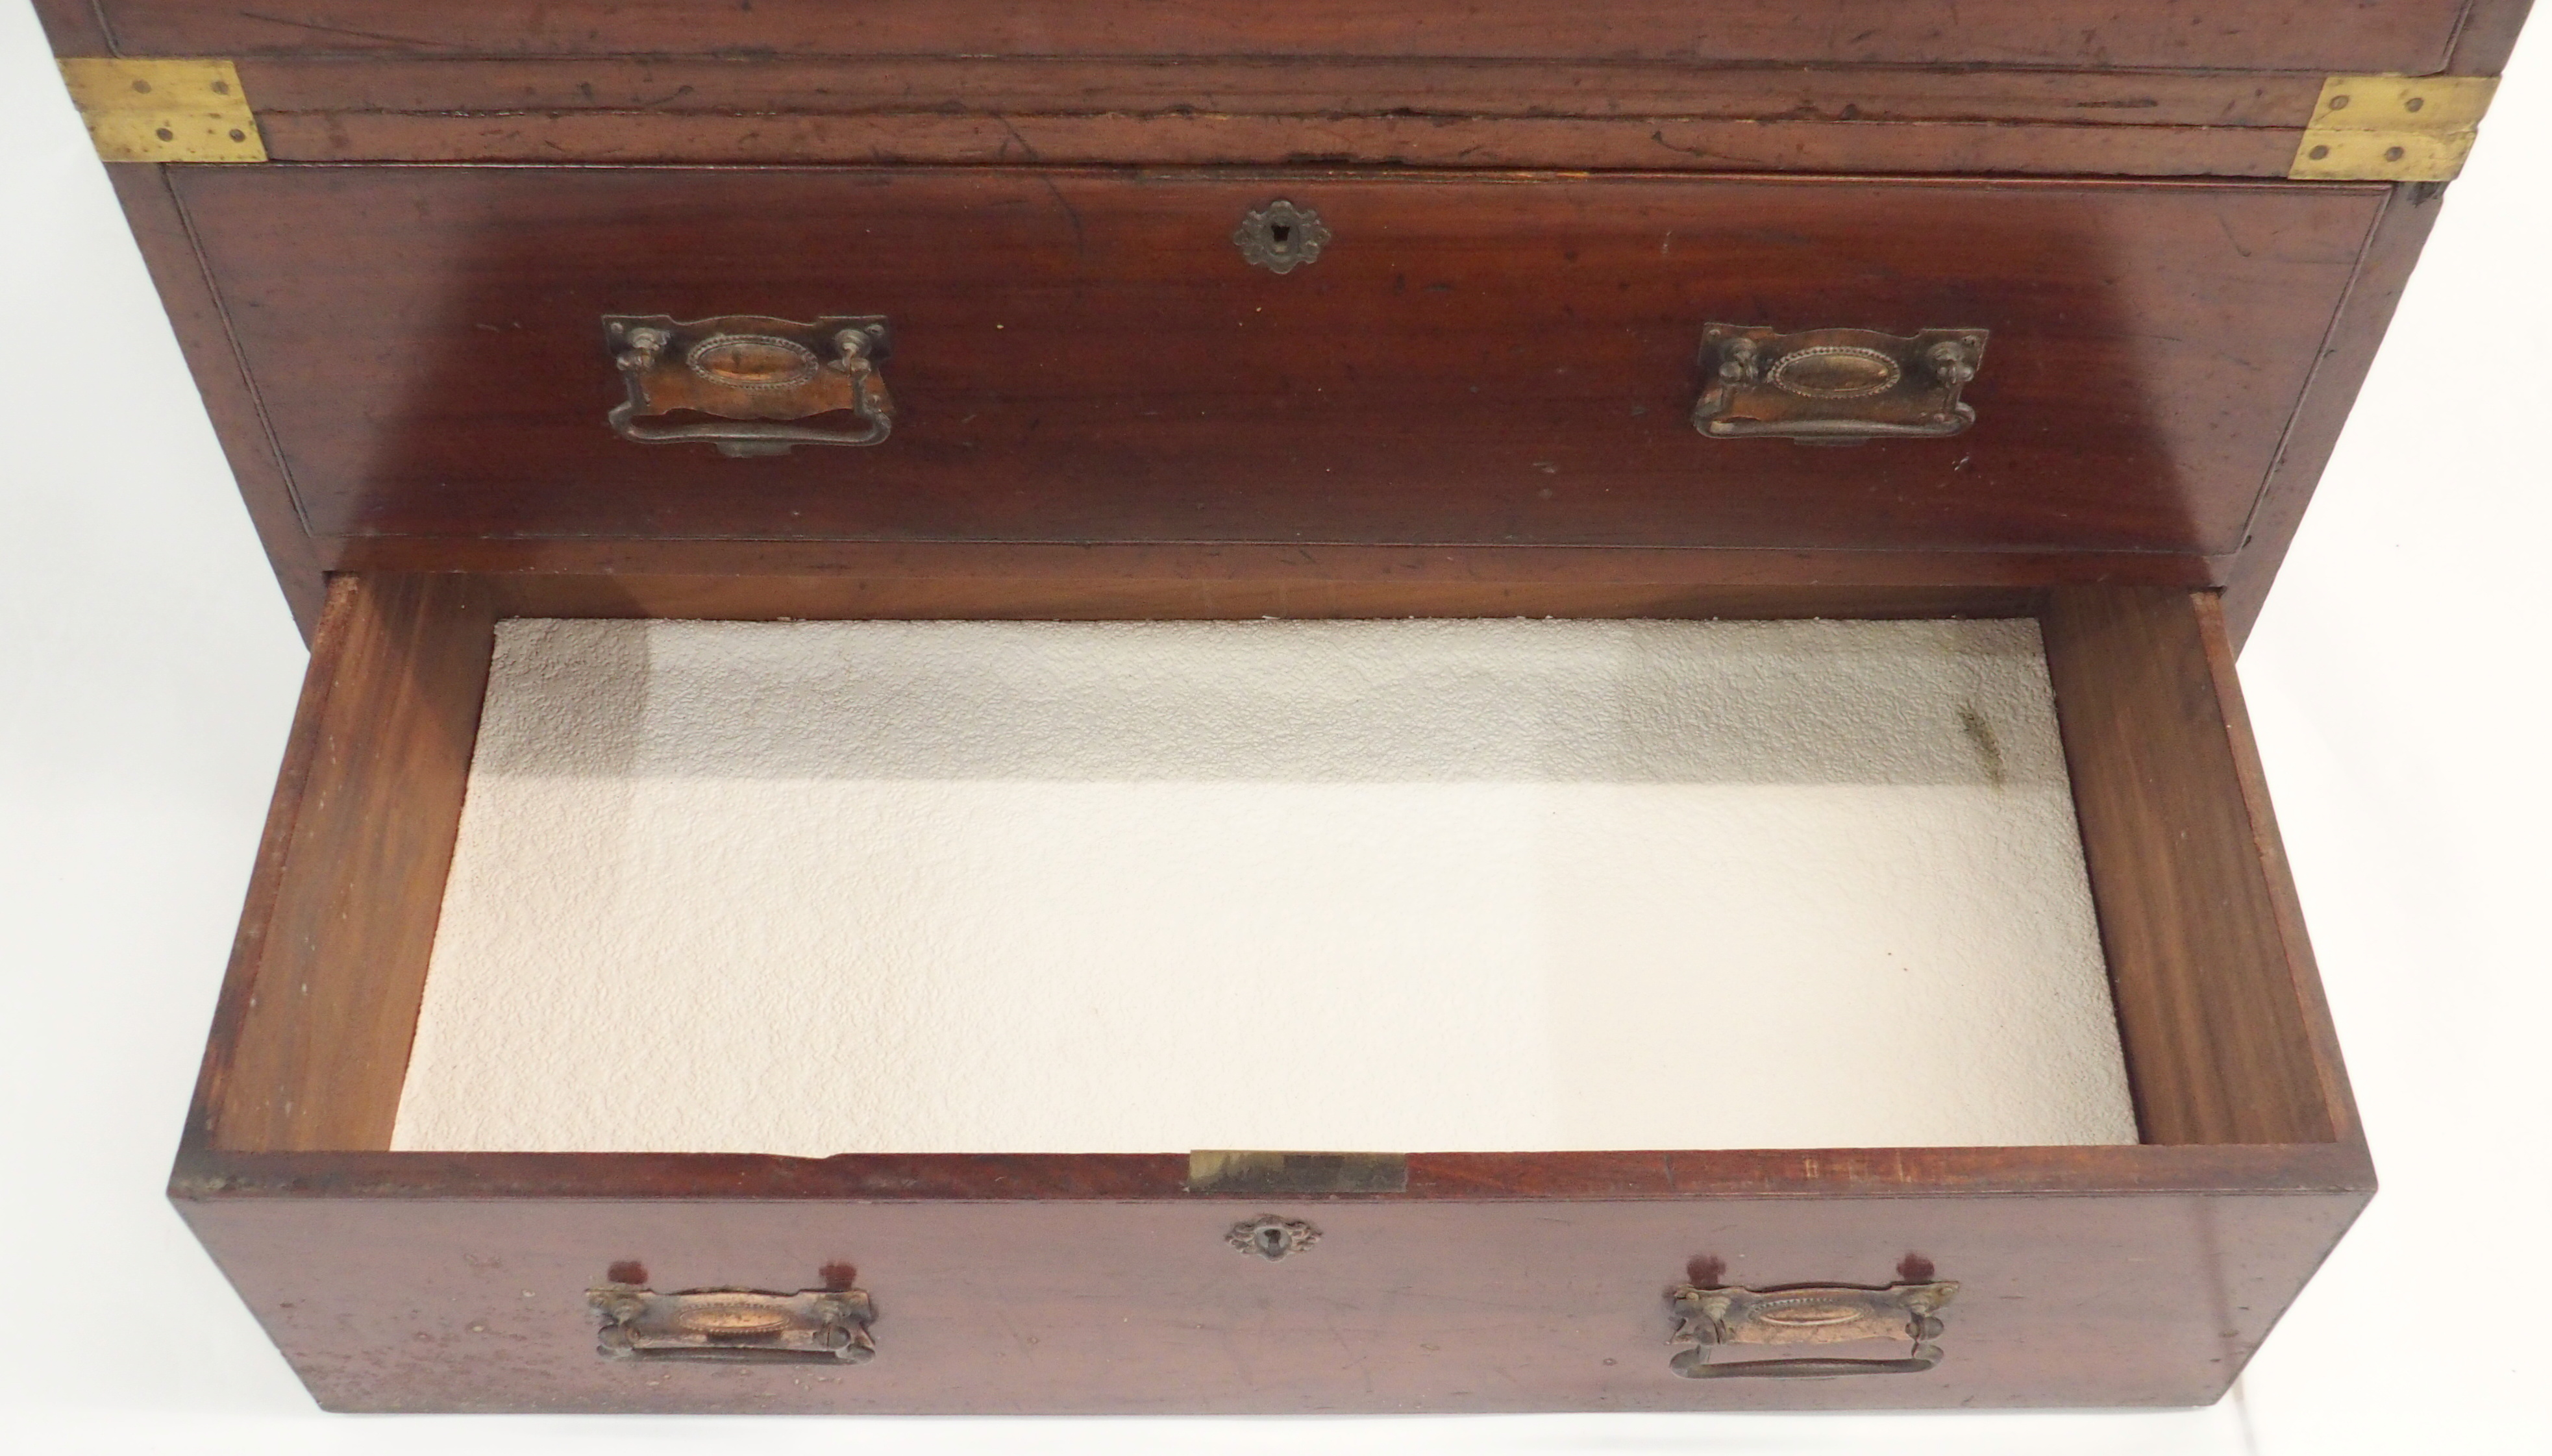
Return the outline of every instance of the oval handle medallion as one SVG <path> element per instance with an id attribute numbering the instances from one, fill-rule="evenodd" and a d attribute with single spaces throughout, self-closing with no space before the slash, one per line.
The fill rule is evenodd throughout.
<path id="1" fill-rule="evenodd" d="M 598 1353 L 610 1360 L 679 1360 L 732 1363 L 864 1363 L 875 1356 L 876 1344 L 869 1330 L 877 1315 L 869 1295 L 858 1289 L 810 1290 L 788 1295 L 733 1289 L 662 1293 L 630 1284 L 609 1284 L 588 1291 L 588 1302 L 601 1320 L 596 1336 Z"/>
<path id="2" fill-rule="evenodd" d="M 1764 1300 L 1755 1307 L 1753 1317 L 1766 1324 L 1795 1327 L 1819 1327 L 1858 1321 L 1864 1317 L 1867 1309 L 1860 1304 L 1812 1299 L 1801 1300 Z"/>
<path id="3" fill-rule="evenodd" d="M 714 335 L 695 344 L 685 356 L 686 365 L 699 377 L 727 387 L 752 390 L 785 389 L 812 380 L 820 364 L 813 351 L 796 341 L 764 335 Z"/>
<path id="4" fill-rule="evenodd" d="M 1816 1286 L 1766 1290 L 1681 1285 L 1666 1296 L 1678 1323 L 1670 1338 L 1670 1369 L 1690 1379 L 1826 1377 L 1861 1374 L 1913 1374 L 1933 1369 L 1944 1356 L 1938 1341 L 1946 1329 L 1939 1312 L 1958 1292 L 1956 1282 L 1933 1282 L 1883 1287 Z M 1824 1345 L 1873 1339 L 1909 1340 L 1911 1351 L 1899 1359 L 1817 1357 L 1714 1362 L 1713 1353 L 1734 1345 Z"/>
<path id="5" fill-rule="evenodd" d="M 788 1312 L 759 1303 L 719 1302 L 715 1300 L 698 1305 L 676 1307 L 669 1320 L 674 1327 L 714 1339 L 747 1339 L 777 1334 L 791 1327 L 792 1319 Z"/>
<path id="6" fill-rule="evenodd" d="M 1974 378 L 1989 334 L 1983 329 L 1932 329 L 1905 338 L 1846 327 L 1782 334 L 1768 327 L 1706 324 L 1700 361 L 1708 381 L 1691 414 L 1695 429 L 1714 439 L 1771 437 L 1811 444 L 1857 444 L 1872 439 L 1941 437 L 1961 434 L 1975 420 L 1974 408 L 1959 399 L 1962 387 Z"/>
<path id="7" fill-rule="evenodd" d="M 1798 350 L 1782 355 L 1766 373 L 1770 384 L 1791 394 L 1814 399 L 1849 399 L 1879 393 L 1898 384 L 1904 371 L 1893 359 L 1875 350 L 1849 346 L 1825 346 Z"/>

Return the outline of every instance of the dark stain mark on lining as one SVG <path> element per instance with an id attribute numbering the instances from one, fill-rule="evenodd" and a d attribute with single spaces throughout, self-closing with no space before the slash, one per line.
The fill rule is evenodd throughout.
<path id="1" fill-rule="evenodd" d="M 1962 731 L 1975 748 L 1982 762 L 1989 781 L 1997 787 L 2006 782 L 2007 771 L 2002 750 L 1990 725 L 1972 704 L 1961 706 L 1959 714 Z"/>

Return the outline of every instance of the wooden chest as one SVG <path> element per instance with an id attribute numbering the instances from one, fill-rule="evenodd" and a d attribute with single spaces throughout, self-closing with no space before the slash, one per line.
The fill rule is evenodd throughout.
<path id="1" fill-rule="evenodd" d="M 347 1410 L 1346 1411 L 2195 1404 L 2218 1398 L 2376 1187 L 2242 710 L 2234 661 L 2526 9 L 2520 1 L 1736 5 L 1298 4 L 1267 12 L 1102 3 L 437 4 L 398 15 L 335 0 L 254 15 L 160 0 L 40 1 L 313 657 L 170 1196 L 324 1405 Z"/>

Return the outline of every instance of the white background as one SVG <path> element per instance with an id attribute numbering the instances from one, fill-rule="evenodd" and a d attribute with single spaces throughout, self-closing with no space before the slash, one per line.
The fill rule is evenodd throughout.
<path id="1" fill-rule="evenodd" d="M 329 1416 L 319 1413 L 161 1197 L 304 657 L 123 221 L 25 5 L 0 0 L 0 1435 L 25 1451 L 585 1451 L 687 1448 L 1112 1451 L 1590 1451 L 2153 1453 L 2546 1450 L 2552 1335 L 2538 1315 L 2552 1272 L 2552 1071 L 2545 732 L 2552 408 L 2552 43 L 2539 19 L 2443 217 L 2242 666 L 2253 717 L 2385 1189 L 2224 1404 L 2187 1412 L 1017 1422 Z"/>

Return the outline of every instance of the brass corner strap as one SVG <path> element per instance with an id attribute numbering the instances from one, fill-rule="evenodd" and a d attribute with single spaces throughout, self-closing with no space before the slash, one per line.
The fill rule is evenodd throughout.
<path id="1" fill-rule="evenodd" d="M 60 71 L 102 159 L 111 162 L 264 162 L 268 157 L 234 62 L 227 59 L 144 59 L 70 58 L 59 61 Z"/>
<path id="2" fill-rule="evenodd" d="M 2449 181 L 2461 171 L 2499 81 L 2497 77 L 2366 75 L 2326 77 L 2287 175 L 2291 179 L 2326 180 Z"/>

